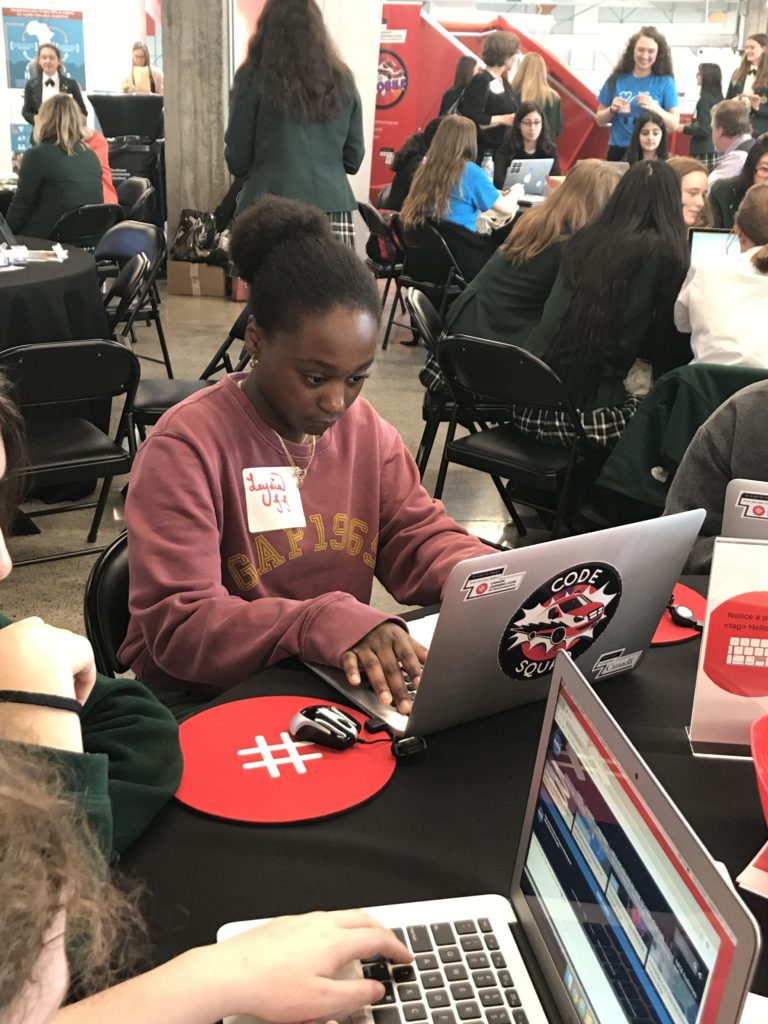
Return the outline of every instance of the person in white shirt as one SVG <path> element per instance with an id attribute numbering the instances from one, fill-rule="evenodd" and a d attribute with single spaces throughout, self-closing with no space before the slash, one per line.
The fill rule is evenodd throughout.
<path id="1" fill-rule="evenodd" d="M 695 362 L 758 367 L 768 369 L 768 332 L 765 325 L 768 320 L 768 182 L 750 187 L 736 214 L 734 233 L 740 243 L 740 254 L 690 268 L 674 308 L 675 326 L 682 332 L 691 332 L 691 346 Z"/>
<path id="2" fill-rule="evenodd" d="M 752 136 L 749 108 L 738 100 L 724 100 L 712 107 L 712 136 L 714 147 L 722 156 L 718 166 L 709 174 L 709 186 L 719 179 L 738 175 L 742 169 L 748 152 L 755 142 Z"/>
<path id="3" fill-rule="evenodd" d="M 62 55 L 57 46 L 47 43 L 39 46 L 37 58 L 37 74 L 25 84 L 22 115 L 29 124 L 34 125 L 35 119 L 44 101 L 61 92 L 70 94 L 79 106 L 84 116 L 87 116 L 87 109 L 78 83 L 63 73 Z"/>

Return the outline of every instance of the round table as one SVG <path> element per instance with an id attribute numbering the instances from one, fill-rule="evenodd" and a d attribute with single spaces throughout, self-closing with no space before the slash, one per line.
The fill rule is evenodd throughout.
<path id="1" fill-rule="evenodd" d="M 0 350 L 31 343 L 110 338 L 93 256 L 73 246 L 64 246 L 70 256 L 64 263 L 31 263 L 19 269 L 0 272 Z M 31 249 L 50 249 L 52 243 L 44 239 L 18 237 L 19 243 Z"/>

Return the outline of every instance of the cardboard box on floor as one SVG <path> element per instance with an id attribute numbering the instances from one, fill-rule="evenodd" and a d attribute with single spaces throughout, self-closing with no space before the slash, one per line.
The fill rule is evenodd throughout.
<path id="1" fill-rule="evenodd" d="M 198 296 L 226 296 L 228 292 L 228 279 L 224 268 L 201 263 L 169 260 L 167 264 L 167 291 L 171 294 Z"/>

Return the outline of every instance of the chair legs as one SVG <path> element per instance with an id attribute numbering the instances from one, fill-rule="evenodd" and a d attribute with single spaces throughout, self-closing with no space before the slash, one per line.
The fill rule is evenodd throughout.
<path id="1" fill-rule="evenodd" d="M 163 356 L 163 361 L 165 365 L 167 373 L 169 379 L 173 379 L 174 375 L 171 363 L 170 356 L 162 324 L 158 305 L 153 294 L 150 292 L 149 298 L 156 328 Z"/>
<path id="2" fill-rule="evenodd" d="M 390 310 L 384 337 L 382 344 L 382 350 L 387 350 L 390 335 L 393 324 L 399 298 L 402 303 L 400 283 L 398 279 L 395 282 L 395 293 Z"/>
<path id="3" fill-rule="evenodd" d="M 519 536 L 524 537 L 527 533 L 527 529 L 521 519 L 517 510 L 508 495 L 507 489 L 501 482 L 500 478 L 493 476 L 492 480 L 514 524 Z"/>
<path id="4" fill-rule="evenodd" d="M 445 399 L 441 398 L 439 405 L 429 411 L 425 417 L 425 426 L 420 440 L 415 459 L 421 480 L 423 480 L 445 406 Z"/>
<path id="5" fill-rule="evenodd" d="M 106 477 L 103 481 L 90 529 L 87 538 L 88 543 L 95 543 L 109 493 L 113 477 Z"/>

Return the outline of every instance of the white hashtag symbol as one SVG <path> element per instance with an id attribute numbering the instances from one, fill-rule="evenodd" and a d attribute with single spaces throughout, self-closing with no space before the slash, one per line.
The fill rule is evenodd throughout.
<path id="1" fill-rule="evenodd" d="M 268 744 L 265 736 L 259 735 L 254 738 L 256 746 L 249 748 L 244 748 L 237 751 L 238 756 L 245 757 L 256 754 L 261 760 L 246 762 L 242 766 L 245 770 L 266 767 L 271 778 L 280 778 L 279 764 L 291 764 L 298 774 L 307 774 L 307 769 L 304 762 L 310 760 L 322 758 L 322 752 L 300 754 L 299 748 L 312 745 L 311 743 L 293 740 L 288 732 L 280 732 L 281 743 L 272 745 Z M 287 756 L 275 758 L 272 751 L 283 751 Z"/>

